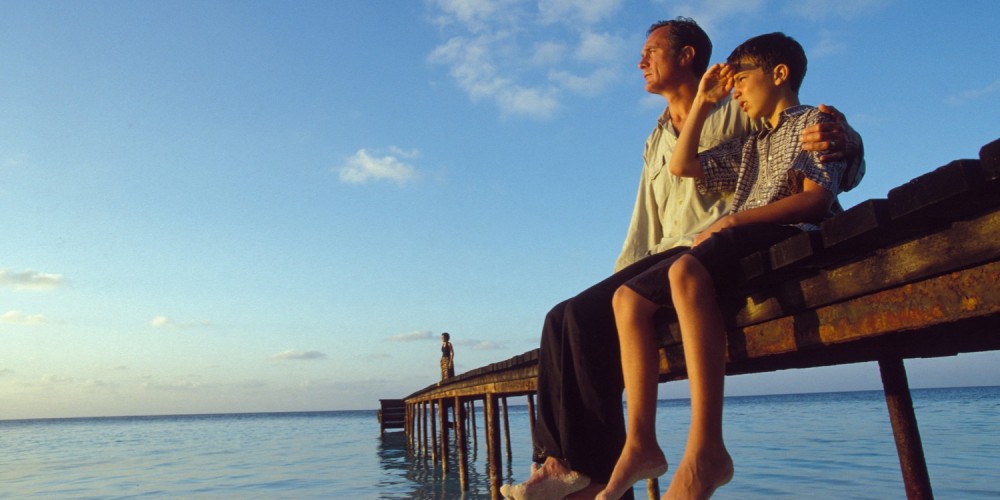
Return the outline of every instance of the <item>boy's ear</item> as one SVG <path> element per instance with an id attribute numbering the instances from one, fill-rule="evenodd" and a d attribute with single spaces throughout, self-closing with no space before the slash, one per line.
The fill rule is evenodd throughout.
<path id="1" fill-rule="evenodd" d="M 788 80 L 790 72 L 789 67 L 785 64 L 777 64 L 774 68 L 772 72 L 773 77 L 775 85 L 778 86 Z"/>

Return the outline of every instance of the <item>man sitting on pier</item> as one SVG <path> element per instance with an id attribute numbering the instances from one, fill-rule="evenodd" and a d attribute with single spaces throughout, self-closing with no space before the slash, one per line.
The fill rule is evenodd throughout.
<path id="1" fill-rule="evenodd" d="M 531 477 L 523 483 L 503 486 L 500 493 L 511 499 L 593 498 L 607 482 L 625 442 L 625 424 L 621 402 L 623 387 L 618 339 L 612 307 L 612 295 L 622 284 L 664 259 L 689 247 L 694 237 L 730 210 L 730 195 L 699 195 L 693 180 L 674 177 L 667 169 L 679 133 L 691 108 L 702 75 L 707 70 L 712 44 L 702 29 L 691 19 L 681 18 L 652 25 L 639 64 L 648 92 L 664 96 L 668 105 L 646 143 L 643 171 L 629 232 L 612 276 L 553 308 L 544 321 L 538 367 L 538 417 L 533 437 L 535 466 Z M 834 151 L 821 158 L 825 161 L 847 158 L 852 166 L 849 172 L 863 172 L 860 138 L 833 108 L 820 105 L 820 109 L 837 117 L 839 123 L 817 124 L 802 133 L 803 150 Z M 728 97 L 713 108 L 706 122 L 699 149 L 707 149 L 734 137 L 742 137 L 761 126 L 750 121 Z"/>

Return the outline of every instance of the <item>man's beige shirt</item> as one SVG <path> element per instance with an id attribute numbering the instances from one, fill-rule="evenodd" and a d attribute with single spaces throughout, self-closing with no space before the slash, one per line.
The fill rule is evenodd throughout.
<path id="1" fill-rule="evenodd" d="M 671 124 L 667 109 L 645 143 L 644 164 L 632 217 L 622 251 L 615 265 L 615 272 L 647 256 L 679 246 L 690 246 L 695 236 L 729 211 L 733 194 L 714 193 L 706 195 L 699 194 L 693 179 L 674 176 L 669 172 L 668 165 L 677 141 L 678 133 Z M 716 105 L 706 121 L 699 143 L 699 152 L 709 149 L 731 138 L 746 136 L 752 129 L 748 116 L 740 110 L 737 103 L 728 98 Z"/>

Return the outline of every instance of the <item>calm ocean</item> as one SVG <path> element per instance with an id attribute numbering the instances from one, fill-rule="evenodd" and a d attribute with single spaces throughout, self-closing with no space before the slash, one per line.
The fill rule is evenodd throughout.
<path id="1" fill-rule="evenodd" d="M 441 471 L 424 458 L 408 453 L 402 433 L 393 431 L 381 439 L 374 411 L 0 421 L 0 498 L 109 498 L 150 497 L 221 498 L 470 499 L 489 498 L 481 414 L 477 416 L 479 447 L 470 447 L 470 490 L 462 495 L 455 471 L 442 480 Z M 726 406 L 727 443 L 738 467 L 734 481 L 717 493 L 716 498 L 853 498 L 888 499 L 905 497 L 886 407 L 881 391 L 728 398 Z M 1000 387 L 914 390 L 913 396 L 934 492 L 939 499 L 1000 498 L 1000 392 Z M 678 462 L 689 415 L 687 401 L 661 401 L 658 413 L 660 441 L 672 463 Z M 525 406 L 513 406 L 509 409 L 514 462 L 503 466 L 508 481 L 527 478 L 531 445 Z M 637 498 L 644 498 L 645 485 L 637 486 Z M 670 480 L 662 477 L 661 488 Z"/>

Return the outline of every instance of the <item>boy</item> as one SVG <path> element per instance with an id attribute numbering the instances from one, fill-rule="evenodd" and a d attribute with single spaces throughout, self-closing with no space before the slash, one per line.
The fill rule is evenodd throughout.
<path id="1" fill-rule="evenodd" d="M 832 215 L 846 165 L 843 161 L 821 163 L 818 152 L 803 151 L 797 138 L 804 127 L 830 119 L 811 106 L 799 106 L 798 91 L 808 64 L 800 44 L 779 32 L 752 38 L 735 49 L 724 65 L 714 65 L 702 78 L 691 112 L 682 130 L 669 165 L 673 175 L 693 177 L 702 191 L 735 191 L 732 211 L 697 236 L 691 249 L 660 263 L 616 290 L 613 303 L 621 351 L 628 415 L 627 440 L 606 488 L 597 498 L 619 498 L 636 481 L 665 474 L 667 463 L 654 435 L 658 364 L 653 316 L 661 307 L 673 305 L 680 326 L 691 391 L 691 423 L 685 453 L 664 498 L 683 499 L 705 499 L 732 478 L 733 466 L 722 437 L 722 411 L 726 348 L 725 327 L 715 292 L 741 283 L 740 258 L 805 230 L 817 229 L 815 224 Z M 724 143 L 699 155 L 696 146 L 711 107 L 730 93 L 752 120 L 763 118 L 769 127 L 754 136 Z"/>

